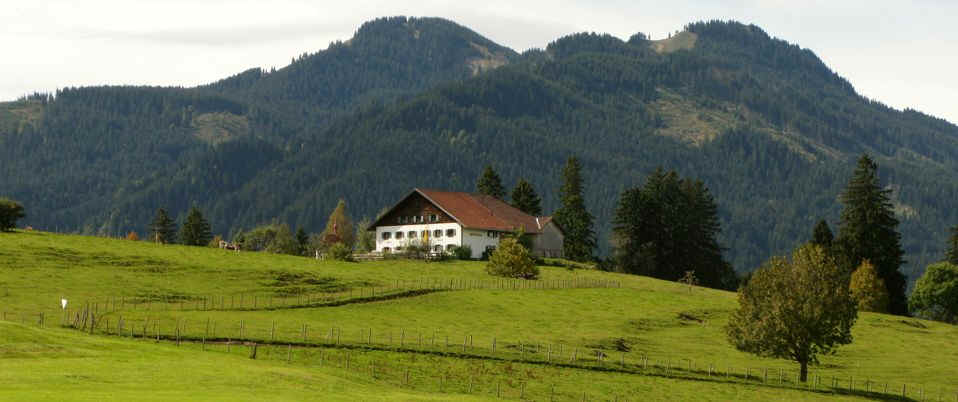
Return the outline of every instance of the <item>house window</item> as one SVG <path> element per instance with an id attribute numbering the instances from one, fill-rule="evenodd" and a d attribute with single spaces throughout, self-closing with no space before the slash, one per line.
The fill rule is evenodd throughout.
<path id="1" fill-rule="evenodd" d="M 398 216 L 397 219 L 397 223 L 399 224 L 403 223 L 402 220 L 403 222 L 403 218 L 402 216 Z"/>
<path id="2" fill-rule="evenodd" d="M 439 216 L 435 214 L 431 215 L 431 221 L 434 222 L 438 222 L 439 220 Z"/>
<path id="3" fill-rule="evenodd" d="M 440 245 L 435 245 L 433 249 L 434 251 L 438 253 L 443 251 L 443 247 Z"/>
<path id="4" fill-rule="evenodd" d="M 428 231 L 424 230 L 420 232 L 420 233 L 421 238 L 427 238 L 428 236 Z"/>
<path id="5" fill-rule="evenodd" d="M 409 231 L 408 234 L 408 238 L 412 239 L 415 238 L 416 238 L 416 231 Z"/>
<path id="6" fill-rule="evenodd" d="M 454 229 L 447 229 L 446 232 L 446 237 L 455 237 L 456 235 L 456 230 Z"/>
<path id="7" fill-rule="evenodd" d="M 389 240 L 391 237 L 391 232 L 382 232 L 382 239 L 385 240 Z"/>
<path id="8" fill-rule="evenodd" d="M 452 244 L 450 244 L 446 246 L 446 251 L 449 252 L 453 252 L 456 247 L 456 245 Z"/>
<path id="9" fill-rule="evenodd" d="M 403 237 L 403 232 L 399 232 L 398 230 L 395 234 L 395 238 L 398 239 L 402 239 Z"/>
<path id="10" fill-rule="evenodd" d="M 391 248 L 389 247 L 384 247 L 382 250 L 383 253 L 389 253 L 391 252 Z"/>
<path id="11" fill-rule="evenodd" d="M 487 235 L 488 237 L 497 238 L 499 237 L 499 233 L 494 231 L 487 231 Z"/>
<path id="12" fill-rule="evenodd" d="M 425 216 L 419 216 L 419 221 L 420 223 L 424 223 L 425 222 L 424 217 Z"/>
<path id="13" fill-rule="evenodd" d="M 442 237 L 442 230 L 441 230 L 438 229 L 433 231 L 433 237 L 438 238 Z"/>
<path id="14" fill-rule="evenodd" d="M 401 246 L 397 246 L 395 249 L 395 251 L 399 252 L 402 251 L 403 247 Z"/>

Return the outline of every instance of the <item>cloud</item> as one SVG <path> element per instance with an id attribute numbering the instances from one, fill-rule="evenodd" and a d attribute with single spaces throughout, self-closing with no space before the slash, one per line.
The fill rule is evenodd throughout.
<path id="1" fill-rule="evenodd" d="M 352 24 L 342 23 L 291 22 L 265 25 L 257 25 L 230 27 L 207 27 L 168 29 L 140 31 L 100 30 L 89 29 L 77 31 L 74 35 L 91 39 L 100 39 L 139 42 L 145 45 L 188 45 L 211 46 L 241 46 L 258 45 L 309 37 L 329 37 L 347 39 L 356 27 Z"/>

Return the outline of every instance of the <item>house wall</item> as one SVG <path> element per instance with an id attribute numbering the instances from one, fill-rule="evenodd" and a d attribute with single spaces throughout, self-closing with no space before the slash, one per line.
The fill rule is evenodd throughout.
<path id="1" fill-rule="evenodd" d="M 462 244 L 463 234 L 461 227 L 458 223 L 426 223 L 424 224 L 413 224 L 386 226 L 380 226 L 376 227 L 376 251 L 383 253 L 388 246 L 390 252 L 395 252 L 397 247 L 405 248 L 412 244 L 421 244 L 423 239 L 421 231 L 428 231 L 429 233 L 427 240 L 430 246 L 441 246 L 443 251 L 447 251 L 449 245 L 458 246 Z M 450 228 L 456 232 L 452 237 L 447 236 L 447 232 Z M 390 239 L 383 239 L 383 232 L 390 233 Z M 435 230 L 441 230 L 441 236 L 437 237 L 433 234 Z M 401 240 L 396 238 L 396 232 L 403 232 Z M 416 233 L 415 238 L 410 238 L 408 234 L 411 231 Z"/>
<path id="2" fill-rule="evenodd" d="M 489 247 L 497 247 L 502 234 L 503 233 L 484 230 L 466 229 L 463 234 L 462 244 L 467 245 L 472 249 L 472 258 L 476 259 L 481 258 L 483 252 Z M 491 236 L 490 233 L 495 233 L 495 237 Z"/>
<path id="3" fill-rule="evenodd" d="M 540 234 L 533 236 L 533 255 L 540 257 L 547 257 L 560 258 L 563 256 L 562 252 L 564 237 L 562 233 L 554 223 L 550 221 L 547 225 L 543 227 Z"/>

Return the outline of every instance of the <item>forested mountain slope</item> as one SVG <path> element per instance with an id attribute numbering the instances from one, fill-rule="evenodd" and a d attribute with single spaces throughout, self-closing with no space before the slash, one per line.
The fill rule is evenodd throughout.
<path id="1" fill-rule="evenodd" d="M 771 37 L 757 27 L 730 22 L 696 23 L 669 39 L 649 42 L 640 33 L 625 41 L 607 35 L 577 34 L 559 39 L 545 48 L 518 55 L 445 20 L 392 18 L 367 23 L 353 38 L 274 72 L 252 70 L 205 87 L 193 89 L 94 88 L 65 91 L 43 105 L 27 130 L 11 130 L 0 112 L 4 160 L 1 189 L 29 205 L 32 223 L 109 231 L 144 230 L 155 208 L 162 205 L 179 212 L 195 202 L 211 216 L 215 231 L 225 233 L 274 219 L 318 231 L 338 198 L 345 197 L 354 216 L 371 216 L 416 186 L 470 191 L 484 164 L 494 165 L 510 187 L 521 176 L 536 185 L 548 212 L 555 208 L 559 169 L 568 155 L 578 155 L 586 170 L 587 205 L 597 217 L 600 245 L 607 251 L 611 216 L 619 194 L 660 166 L 704 180 L 719 204 L 727 255 L 737 270 L 751 270 L 771 254 L 782 252 L 807 239 L 815 222 L 822 217 L 837 225 L 838 199 L 858 155 L 866 151 L 878 159 L 883 180 L 892 186 L 910 269 L 941 257 L 946 226 L 958 223 L 958 126 L 911 110 L 898 111 L 857 95 L 849 83 L 826 67 L 811 51 Z M 71 96 L 86 93 L 124 93 L 137 108 Z M 80 122 L 71 129 L 56 126 L 63 106 L 95 118 L 71 115 Z"/>
<path id="2" fill-rule="evenodd" d="M 441 19 L 393 17 L 366 22 L 349 42 L 333 44 L 326 50 L 296 58 L 288 67 L 268 73 L 257 68 L 200 88 L 101 87 L 69 88 L 57 92 L 56 97 L 38 95 L 0 106 L 0 188 L 4 194 L 28 204 L 32 226 L 106 233 L 144 229 L 142 220 L 160 205 L 183 214 L 192 202 L 207 206 L 283 158 L 294 153 L 304 137 L 313 136 L 337 116 L 366 103 L 388 102 L 445 82 L 465 79 L 507 63 L 518 55 L 455 23 Z M 216 229 L 232 227 L 229 210 L 216 223 Z M 144 198 L 139 195 L 152 188 L 162 192 L 161 198 Z M 133 216 L 120 207 L 135 203 Z M 262 211 L 262 216 L 272 216 L 270 211 Z"/>

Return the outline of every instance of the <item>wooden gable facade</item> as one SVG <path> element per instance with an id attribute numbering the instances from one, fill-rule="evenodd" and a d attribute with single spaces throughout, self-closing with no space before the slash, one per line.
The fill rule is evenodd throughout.
<path id="1" fill-rule="evenodd" d="M 413 192 L 371 226 L 384 226 L 418 224 L 451 223 L 457 223 L 454 219 L 437 206 L 423 196 L 418 192 Z"/>

